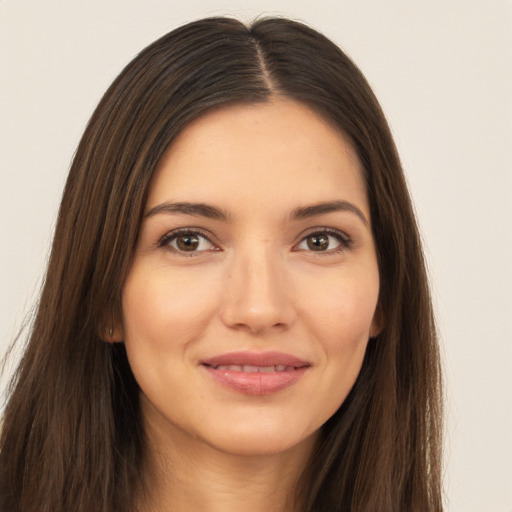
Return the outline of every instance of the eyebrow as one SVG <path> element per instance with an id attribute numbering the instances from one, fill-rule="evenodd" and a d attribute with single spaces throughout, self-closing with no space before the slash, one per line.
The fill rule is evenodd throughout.
<path id="1" fill-rule="evenodd" d="M 296 208 L 292 213 L 290 218 L 293 220 L 300 220 L 316 216 L 339 211 L 345 211 L 353 213 L 361 219 L 366 226 L 369 226 L 369 221 L 360 209 L 350 202 L 343 200 L 336 200 L 308 206 Z"/>
<path id="2" fill-rule="evenodd" d="M 162 213 L 171 214 L 175 213 L 203 217 L 216 220 L 227 221 L 230 219 L 230 215 L 225 211 L 214 206 L 204 203 L 182 202 L 165 202 L 152 207 L 145 215 L 146 218 L 154 216 Z M 301 220 L 338 211 L 347 211 L 353 213 L 359 217 L 366 226 L 370 226 L 368 220 L 361 210 L 353 204 L 344 200 L 335 200 L 297 208 L 290 215 L 291 221 Z"/>
<path id="3" fill-rule="evenodd" d="M 175 213 L 195 216 L 199 216 L 217 220 L 227 221 L 230 217 L 228 213 L 216 207 L 203 203 L 179 202 L 165 202 L 155 206 L 148 211 L 145 215 L 146 218 L 163 213 L 171 214 Z"/>

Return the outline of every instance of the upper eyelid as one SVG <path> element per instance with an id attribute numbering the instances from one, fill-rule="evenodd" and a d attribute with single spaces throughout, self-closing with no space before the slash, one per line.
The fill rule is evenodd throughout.
<path id="1" fill-rule="evenodd" d="M 206 239 L 211 243 L 215 245 L 215 242 L 211 240 L 216 237 L 211 233 L 205 232 L 205 230 L 201 228 L 191 227 L 183 227 L 181 228 L 176 228 L 169 231 L 164 234 L 159 240 L 160 242 L 164 242 L 180 234 L 194 234 L 199 235 Z"/>
<path id="2" fill-rule="evenodd" d="M 349 234 L 342 230 L 325 226 L 316 226 L 318 227 L 309 228 L 300 233 L 297 238 L 297 243 L 301 242 L 305 238 L 312 235 L 325 233 L 338 236 L 347 242 L 352 241 L 352 237 Z"/>

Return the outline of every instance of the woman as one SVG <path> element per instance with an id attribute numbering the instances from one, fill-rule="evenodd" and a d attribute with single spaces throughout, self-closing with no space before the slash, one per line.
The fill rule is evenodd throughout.
<path id="1" fill-rule="evenodd" d="M 248 27 L 232 19 L 217 18 L 198 21 L 177 29 L 149 46 L 126 67 L 101 100 L 79 145 L 64 192 L 46 279 L 29 343 L 14 380 L 3 421 L 0 454 L 1 511 L 43 511 L 266 510 L 291 511 L 442 511 L 440 484 L 440 375 L 436 336 L 418 231 L 396 150 L 380 107 L 359 70 L 332 42 L 306 26 L 284 19 L 263 19 Z"/>

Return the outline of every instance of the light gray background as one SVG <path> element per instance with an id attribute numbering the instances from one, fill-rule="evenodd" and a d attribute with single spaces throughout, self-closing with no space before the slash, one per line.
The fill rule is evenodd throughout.
<path id="1" fill-rule="evenodd" d="M 109 83 L 140 49 L 175 26 L 206 15 L 229 14 L 248 20 L 261 13 L 287 15 L 311 24 L 340 44 L 357 62 L 375 89 L 391 124 L 407 174 L 425 240 L 444 353 L 447 400 L 446 454 L 446 491 L 448 512 L 512 512 L 512 244 L 511 240 L 512 150 L 512 2 L 504 0 L 303 1 L 195 0 L 94 0 L 0 0 L 0 355 L 6 349 L 38 293 L 61 192 L 73 152 L 91 112 Z"/>

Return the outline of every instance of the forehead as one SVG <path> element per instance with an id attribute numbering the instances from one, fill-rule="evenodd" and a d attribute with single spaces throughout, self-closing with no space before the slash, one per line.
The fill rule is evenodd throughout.
<path id="1" fill-rule="evenodd" d="M 185 128 L 167 150 L 157 167 L 150 186 L 147 208 L 168 200 L 183 200 L 218 203 L 226 209 L 232 206 L 246 205 L 251 208 L 258 204 L 262 207 L 295 207 L 299 204 L 341 199 L 354 201 L 367 212 L 366 192 L 360 162 L 352 146 L 343 135 L 307 106 L 291 100 L 275 100 L 260 104 L 236 105 L 213 111 L 199 118 Z"/>

